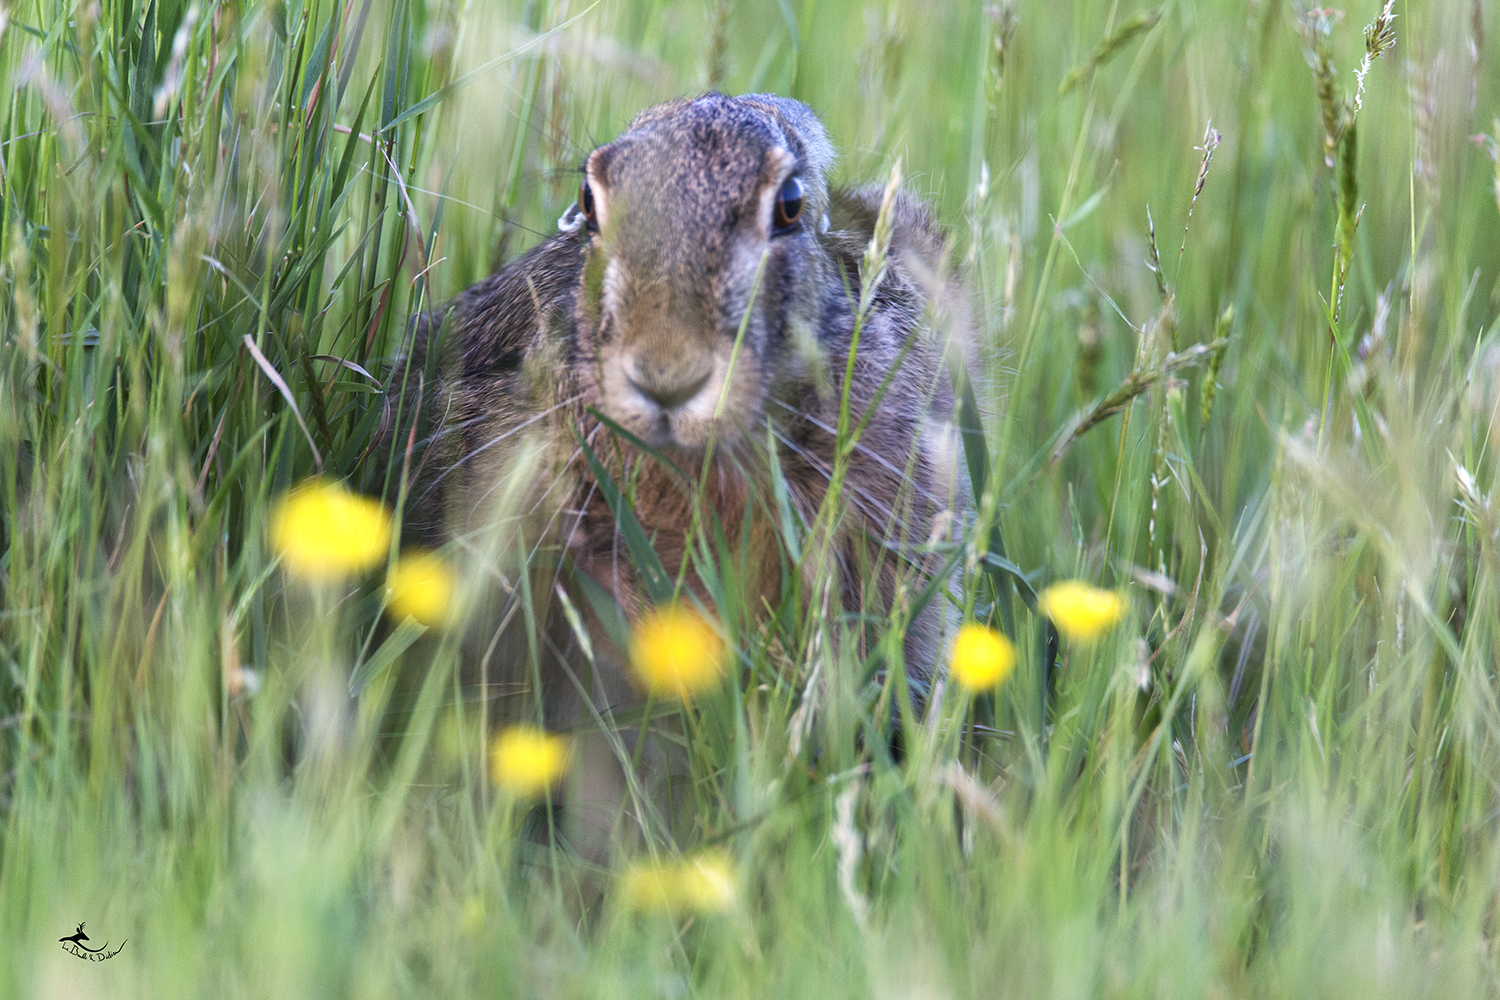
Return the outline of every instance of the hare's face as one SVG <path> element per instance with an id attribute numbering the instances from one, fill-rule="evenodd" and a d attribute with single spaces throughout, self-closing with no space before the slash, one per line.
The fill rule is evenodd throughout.
<path id="1" fill-rule="evenodd" d="M 815 326 L 814 306 L 828 266 L 817 236 L 827 197 L 822 173 L 830 154 L 820 126 L 806 112 L 815 136 L 770 105 L 712 95 L 697 100 L 658 107 L 639 118 L 623 136 L 589 156 L 578 207 L 586 219 L 587 258 L 579 301 L 579 347 L 591 364 L 600 407 L 608 416 L 652 445 L 702 449 L 713 438 L 725 443 L 757 428 L 794 332 Z"/>

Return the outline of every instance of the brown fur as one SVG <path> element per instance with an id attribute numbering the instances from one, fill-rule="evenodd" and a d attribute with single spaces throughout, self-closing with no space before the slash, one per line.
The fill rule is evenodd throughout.
<path id="1" fill-rule="evenodd" d="M 647 109 L 618 140 L 592 153 L 585 172 L 598 208 L 599 227 L 559 232 L 514 263 L 459 295 L 446 310 L 418 318 L 409 354 L 391 379 L 389 431 L 398 447 L 414 440 L 411 502 L 406 513 L 406 538 L 435 543 L 456 535 L 506 587 L 532 571 L 536 600 L 549 600 L 553 573 L 567 562 L 610 591 L 633 620 L 646 601 L 613 515 L 577 446 L 581 434 L 619 484 L 630 483 L 635 512 L 669 574 L 681 566 L 693 519 L 692 490 L 709 440 L 715 450 L 703 488 L 705 525 L 716 514 L 735 552 L 747 516 L 754 565 L 736 567 L 755 608 L 781 595 L 782 557 L 767 462 L 779 461 L 798 512 L 810 524 L 824 499 L 860 287 L 859 269 L 881 207 L 880 188 L 829 191 L 824 177 L 834 155 L 815 116 L 800 103 L 780 98 L 708 96 Z M 859 336 L 850 390 L 852 422 L 870 418 L 847 474 L 844 517 L 832 539 L 843 609 L 886 615 L 904 578 L 908 594 L 920 588 L 941 561 L 895 551 L 953 537 L 965 493 L 950 426 L 953 407 L 941 340 L 928 327 L 929 298 L 942 284 L 943 240 L 922 205 L 903 193 L 895 200 L 890 264 Z M 936 667 L 949 615 L 941 596 L 911 623 L 905 643 L 906 671 L 922 691 Z M 792 173 L 801 178 L 805 199 L 798 225 L 778 234 L 768 224 L 771 201 Z M 544 614 L 549 661 L 574 670 L 579 660 L 571 632 L 558 614 Z M 592 407 L 673 459 L 687 477 L 668 469 L 601 425 Z M 646 393 L 694 386 L 701 376 L 705 386 L 676 409 L 656 407 Z M 614 675 L 593 680 L 595 702 L 627 700 L 630 690 Z M 543 695 L 567 702 L 570 685 L 542 669 Z M 912 343 L 879 404 L 865 413 L 910 338 Z M 743 342 L 727 380 L 728 360 L 743 319 Z M 768 421 L 778 441 L 775 459 L 766 454 Z M 750 294 L 764 252 L 765 266 L 753 301 Z M 520 642 L 501 657 L 522 661 Z M 956 310 L 962 297 L 952 293 L 941 305 Z M 494 625 L 483 636 L 492 657 Z"/>

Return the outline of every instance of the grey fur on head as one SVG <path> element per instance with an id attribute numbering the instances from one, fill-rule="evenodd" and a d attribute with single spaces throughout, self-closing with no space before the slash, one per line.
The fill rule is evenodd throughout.
<path id="1" fill-rule="evenodd" d="M 797 100 L 770 94 L 748 94 L 738 99 L 749 106 L 763 109 L 777 120 L 793 151 L 807 166 L 808 172 L 817 186 L 813 202 L 819 213 L 826 213 L 828 205 L 827 174 L 832 167 L 836 155 L 821 122 L 808 106 Z"/>

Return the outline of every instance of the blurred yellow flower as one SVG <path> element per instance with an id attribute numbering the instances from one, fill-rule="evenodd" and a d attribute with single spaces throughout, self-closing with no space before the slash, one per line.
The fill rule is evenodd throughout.
<path id="1" fill-rule="evenodd" d="M 565 737 L 548 733 L 534 726 L 518 725 L 506 729 L 496 736 L 490 745 L 490 779 L 497 787 L 519 798 L 530 798 L 542 795 L 566 773 L 570 754 L 569 742 Z"/>
<path id="2" fill-rule="evenodd" d="M 718 686 L 726 672 L 726 650 L 723 641 L 711 625 L 693 609 L 679 603 L 649 611 L 636 625 L 630 641 L 629 656 L 639 684 L 654 696 L 682 700 Z"/>
<path id="3" fill-rule="evenodd" d="M 1092 642 L 1113 628 L 1124 614 L 1126 603 L 1124 596 L 1118 592 L 1099 589 L 1081 581 L 1073 580 L 1052 585 L 1041 593 L 1037 606 L 1056 626 L 1061 634 L 1071 641 L 1081 643 Z"/>
<path id="4" fill-rule="evenodd" d="M 478 936 L 483 927 L 485 919 L 485 908 L 482 900 L 477 897 L 469 897 L 463 905 L 460 923 L 460 929 L 463 935 L 472 939 Z"/>
<path id="5" fill-rule="evenodd" d="M 653 862 L 639 862 L 628 867 L 622 876 L 621 891 L 625 904 L 633 909 L 650 912 L 709 914 L 726 912 L 734 907 L 738 895 L 733 862 L 725 852 L 709 851 L 692 858 Z"/>
<path id="6" fill-rule="evenodd" d="M 455 576 L 445 560 L 434 552 L 419 551 L 401 555 L 388 577 L 386 588 L 387 612 L 398 621 L 409 617 L 426 626 L 435 627 L 448 624 L 452 619 L 454 609 L 453 600 L 456 587 Z"/>
<path id="7" fill-rule="evenodd" d="M 953 645 L 949 674 L 965 689 L 975 692 L 991 689 L 1004 682 L 1013 670 L 1016 660 L 1016 651 L 1012 642 L 1001 632 L 971 622 L 960 628 Z"/>
<path id="8" fill-rule="evenodd" d="M 391 520 L 383 506 L 376 501 L 355 495 L 336 482 L 313 478 L 281 496 L 271 514 L 270 541 L 288 573 L 316 582 L 334 581 L 371 568 L 385 557 L 389 549 L 392 531 Z"/>

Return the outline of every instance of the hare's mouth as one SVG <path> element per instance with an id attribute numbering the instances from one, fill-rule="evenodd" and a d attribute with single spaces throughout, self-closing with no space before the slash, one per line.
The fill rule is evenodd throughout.
<path id="1" fill-rule="evenodd" d="M 715 417 L 719 393 L 702 389 L 679 400 L 659 400 L 641 392 L 633 386 L 616 396 L 608 408 L 613 419 L 653 447 L 675 447 L 689 449 L 702 449 L 714 437 L 720 435 L 722 422 Z"/>
<path id="2" fill-rule="evenodd" d="M 735 434 L 736 423 L 725 419 L 726 414 L 734 411 L 734 379 L 726 391 L 724 365 L 715 359 L 695 370 L 689 369 L 670 379 L 654 378 L 640 366 L 626 362 L 605 376 L 603 388 L 604 413 L 614 421 L 652 447 L 677 448 L 693 451 L 702 450 L 714 439 L 722 441 Z"/>

